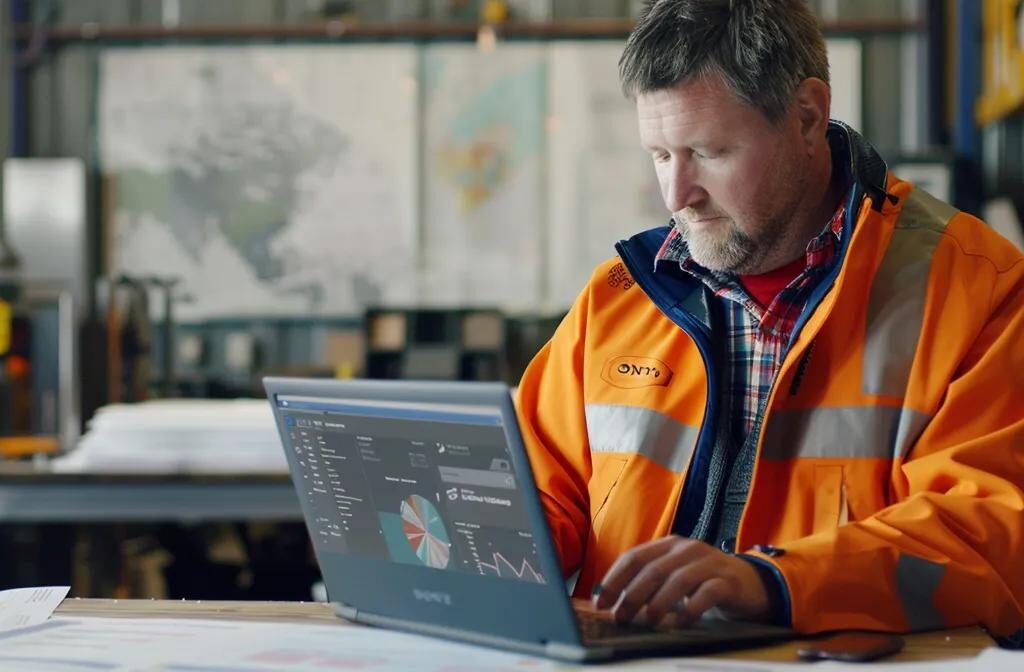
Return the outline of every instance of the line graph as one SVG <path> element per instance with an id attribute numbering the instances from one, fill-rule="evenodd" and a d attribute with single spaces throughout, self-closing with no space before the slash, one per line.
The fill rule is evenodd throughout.
<path id="1" fill-rule="evenodd" d="M 492 562 L 477 561 L 480 573 L 486 575 L 493 575 L 505 578 L 513 578 L 538 583 L 544 583 L 543 576 L 530 563 L 528 559 L 524 557 L 517 567 L 515 562 L 510 562 L 501 552 L 491 552 Z"/>

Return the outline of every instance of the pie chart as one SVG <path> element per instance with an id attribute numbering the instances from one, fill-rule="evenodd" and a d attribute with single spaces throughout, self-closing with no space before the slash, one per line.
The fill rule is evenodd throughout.
<path id="1" fill-rule="evenodd" d="M 404 534 L 413 551 L 424 565 L 434 568 L 445 568 L 448 564 L 450 556 L 450 542 L 439 513 L 430 501 L 419 495 L 412 495 L 402 501 L 400 511 Z"/>

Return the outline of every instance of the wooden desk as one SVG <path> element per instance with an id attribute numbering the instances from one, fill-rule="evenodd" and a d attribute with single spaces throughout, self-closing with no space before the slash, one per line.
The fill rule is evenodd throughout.
<path id="1" fill-rule="evenodd" d="M 89 616 L 139 618 L 190 618 L 321 623 L 335 623 L 342 627 L 349 624 L 334 616 L 328 605 L 316 603 L 272 602 L 247 602 L 72 599 L 65 600 L 55 614 L 62 616 Z M 885 660 L 904 662 L 972 657 L 985 648 L 993 645 L 993 641 L 979 628 L 963 628 L 946 631 L 911 635 L 906 636 L 906 646 L 902 653 Z M 795 661 L 796 641 L 758 649 L 720 654 L 716 657 L 740 660 Z"/>

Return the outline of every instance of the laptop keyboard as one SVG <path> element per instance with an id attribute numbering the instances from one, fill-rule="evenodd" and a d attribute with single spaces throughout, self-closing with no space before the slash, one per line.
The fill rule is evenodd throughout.
<path id="1" fill-rule="evenodd" d="M 591 611 L 577 610 L 576 615 L 582 637 L 584 642 L 591 642 L 608 639 L 642 635 L 664 635 L 665 631 L 651 627 L 629 623 L 624 625 L 614 621 L 609 614 Z"/>
<path id="2" fill-rule="evenodd" d="M 617 623 L 608 612 L 600 612 L 574 604 L 577 619 L 584 644 L 598 644 L 602 641 L 641 637 L 647 642 L 655 638 L 679 644 L 687 642 L 705 643 L 714 639 L 721 639 L 723 634 L 730 633 L 732 638 L 764 638 L 767 629 L 778 630 L 765 626 L 730 622 L 723 628 L 721 621 L 717 629 L 707 623 L 699 621 L 685 628 L 673 629 L 663 629 L 631 623 L 625 624 Z"/>

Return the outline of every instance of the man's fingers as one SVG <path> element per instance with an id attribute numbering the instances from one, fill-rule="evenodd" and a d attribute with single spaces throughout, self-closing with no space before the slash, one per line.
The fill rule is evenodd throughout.
<path id="1" fill-rule="evenodd" d="M 648 616 L 652 624 L 658 624 L 665 615 L 679 610 L 679 605 L 689 597 L 704 583 L 716 577 L 722 569 L 721 559 L 713 555 L 708 555 L 688 565 L 678 566 L 667 578 L 658 591 L 653 594 L 648 603 Z"/>
<path id="2" fill-rule="evenodd" d="M 728 580 L 717 576 L 702 583 L 696 590 L 682 605 L 683 609 L 676 613 L 677 627 L 684 627 L 691 624 L 702 616 L 705 612 L 721 603 L 728 595 L 730 589 Z"/>
<path id="3" fill-rule="evenodd" d="M 620 622 L 630 622 L 663 586 L 668 578 L 680 564 L 686 562 L 685 557 L 687 553 L 684 546 L 676 549 L 672 549 L 648 562 L 622 590 L 620 600 L 614 605 L 613 614 L 616 620 Z"/>
<path id="4" fill-rule="evenodd" d="M 598 609 L 606 609 L 611 607 L 619 601 L 621 591 L 654 559 L 669 552 L 672 546 L 682 540 L 677 537 L 668 536 L 638 546 L 622 554 L 603 578 L 595 591 L 594 604 Z"/>
<path id="5" fill-rule="evenodd" d="M 684 627 L 713 607 L 720 606 L 729 614 L 755 619 L 764 617 L 769 610 L 768 592 L 757 570 L 743 559 L 732 557 L 702 542 L 680 537 L 666 537 L 634 548 L 623 555 L 602 580 L 603 591 L 595 592 L 594 604 L 600 609 L 613 608 L 613 616 L 620 622 L 633 620 L 639 613 L 646 611 L 647 621 L 656 626 L 669 614 L 675 613 L 678 627 Z"/>
<path id="6" fill-rule="evenodd" d="M 661 621 L 656 622 L 652 620 L 649 622 L 651 626 L 669 630 L 681 627 L 678 622 L 678 617 L 674 612 L 670 612 L 659 620 Z"/>

